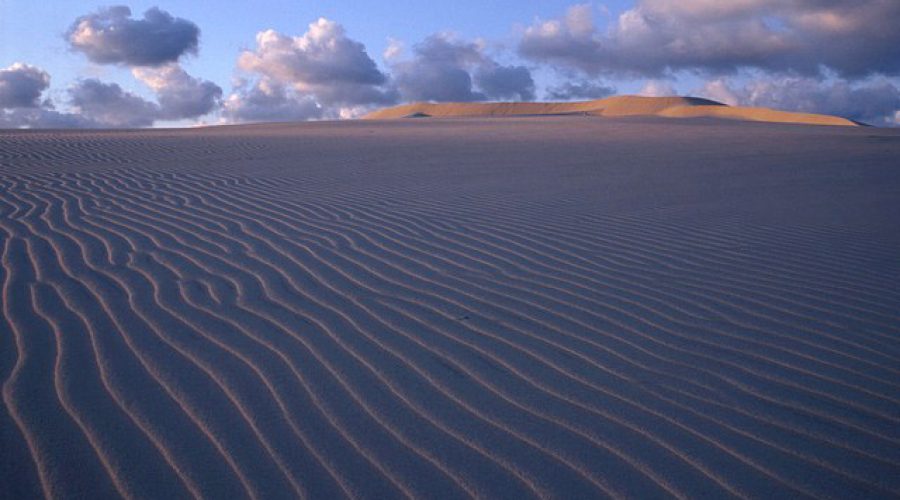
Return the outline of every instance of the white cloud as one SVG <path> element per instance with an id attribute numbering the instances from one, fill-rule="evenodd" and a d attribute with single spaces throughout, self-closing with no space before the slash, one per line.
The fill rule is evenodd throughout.
<path id="1" fill-rule="evenodd" d="M 660 97 L 673 96 L 678 94 L 671 82 L 660 80 L 648 80 L 637 94 L 644 96 Z"/>
<path id="2" fill-rule="evenodd" d="M 403 56 L 405 49 L 403 42 L 397 39 L 393 38 L 388 38 L 388 44 L 384 51 L 382 55 L 385 60 L 389 62 L 393 60 L 397 60 Z"/>
<path id="3" fill-rule="evenodd" d="M 175 63 L 157 68 L 136 68 L 132 70 L 133 75 L 151 88 L 156 94 L 160 109 L 159 118 L 172 120 L 194 118 L 210 113 L 219 107 L 223 93 L 221 88 L 212 82 L 198 79 L 191 76 Z"/>
<path id="4" fill-rule="evenodd" d="M 734 105 L 757 106 L 793 111 L 821 113 L 841 116 L 875 125 L 894 125 L 900 108 L 900 88 L 884 78 L 862 83 L 854 83 L 844 80 L 823 83 L 817 79 L 800 77 L 784 77 L 755 79 L 741 86 L 732 85 L 725 79 L 716 79 L 708 82 L 697 91 L 698 95 Z"/>
<path id="5" fill-rule="evenodd" d="M 246 72 L 258 74 L 277 84 L 288 86 L 299 92 L 313 95 L 324 105 L 354 105 L 391 102 L 393 97 L 382 89 L 388 78 L 377 67 L 362 44 L 349 38 L 340 24 L 322 18 L 309 25 L 307 32 L 299 36 L 287 36 L 272 30 L 260 32 L 256 38 L 256 49 L 242 52 L 238 59 L 238 68 Z"/>
<path id="6" fill-rule="evenodd" d="M 726 79 L 720 78 L 716 78 L 705 83 L 703 87 L 695 93 L 699 95 L 727 105 L 736 106 L 741 105 L 742 99 L 730 86 Z"/>
<path id="7" fill-rule="evenodd" d="M 343 27 L 336 22 L 321 18 L 309 25 L 305 34 L 297 36 L 284 35 L 271 29 L 256 34 L 256 48 L 240 53 L 237 66 L 245 75 L 224 102 L 224 118 L 233 121 L 274 121 L 337 118 L 351 114 L 349 110 L 366 109 L 371 106 L 393 104 L 397 99 L 396 93 L 389 85 L 388 77 L 377 66 L 368 54 L 364 45 L 348 37 Z"/>

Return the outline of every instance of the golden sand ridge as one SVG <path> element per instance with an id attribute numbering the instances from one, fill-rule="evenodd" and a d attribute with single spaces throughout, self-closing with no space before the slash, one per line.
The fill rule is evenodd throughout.
<path id="1" fill-rule="evenodd" d="M 731 106 L 707 99 L 694 97 L 616 96 L 597 100 L 574 102 L 499 102 L 479 103 L 467 102 L 439 103 L 419 102 L 381 109 L 366 115 L 364 119 L 392 119 L 418 117 L 481 117 L 543 115 L 586 115 L 608 117 L 643 116 L 657 116 L 675 118 L 694 118 L 709 117 L 743 121 L 840 126 L 859 126 L 856 122 L 842 117 L 820 114 L 789 112 L 766 108 Z"/>

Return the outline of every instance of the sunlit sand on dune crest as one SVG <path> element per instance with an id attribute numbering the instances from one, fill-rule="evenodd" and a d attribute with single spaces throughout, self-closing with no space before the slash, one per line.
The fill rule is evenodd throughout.
<path id="1" fill-rule="evenodd" d="M 412 103 L 379 110 L 366 115 L 366 119 L 390 119 L 414 117 L 472 117 L 538 115 L 563 115 L 572 114 L 611 117 L 640 116 L 657 116 L 675 118 L 692 118 L 707 117 L 746 121 L 816 125 L 855 126 L 860 124 L 844 118 L 818 114 L 789 112 L 764 108 L 730 106 L 706 99 L 693 97 L 668 97 L 617 96 L 597 100 L 577 102 L 546 102 L 446 103 Z"/>

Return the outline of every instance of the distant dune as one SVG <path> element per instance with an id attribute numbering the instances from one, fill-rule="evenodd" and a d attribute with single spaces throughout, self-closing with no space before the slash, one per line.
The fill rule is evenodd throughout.
<path id="1" fill-rule="evenodd" d="M 185 130 L 75 131 L 0 131 L 0 499 L 271 499 L 526 499 L 663 498 L 696 499 L 900 498 L 900 130 L 641 119 L 541 118 L 358 121 L 245 125 Z M 612 99 L 603 108 L 609 114 L 674 112 L 676 100 Z M 485 108 L 513 112 L 576 107 L 528 104 Z"/>
<path id="2" fill-rule="evenodd" d="M 597 100 L 577 102 L 502 102 L 480 103 L 433 103 L 421 102 L 402 105 L 379 110 L 366 115 L 364 119 L 386 119 L 436 117 L 475 117 L 541 115 L 569 115 L 574 114 L 610 117 L 639 116 L 659 116 L 677 118 L 711 117 L 744 121 L 788 123 L 841 126 L 858 126 L 856 122 L 836 116 L 781 111 L 765 108 L 733 107 L 707 99 L 692 97 L 666 97 L 616 96 Z"/>

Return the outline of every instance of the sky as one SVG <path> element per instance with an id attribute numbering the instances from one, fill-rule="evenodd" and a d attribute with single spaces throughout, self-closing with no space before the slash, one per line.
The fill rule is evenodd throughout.
<path id="1" fill-rule="evenodd" d="M 169 1 L 114 3 L 50 0 L 0 0 L 0 127 L 136 127 L 351 118 L 375 108 L 414 101 L 545 100 L 585 100 L 616 94 L 695 95 L 731 104 L 835 114 L 881 126 L 900 126 L 900 0 L 629 0 L 583 3 L 562 0 L 348 1 Z"/>

